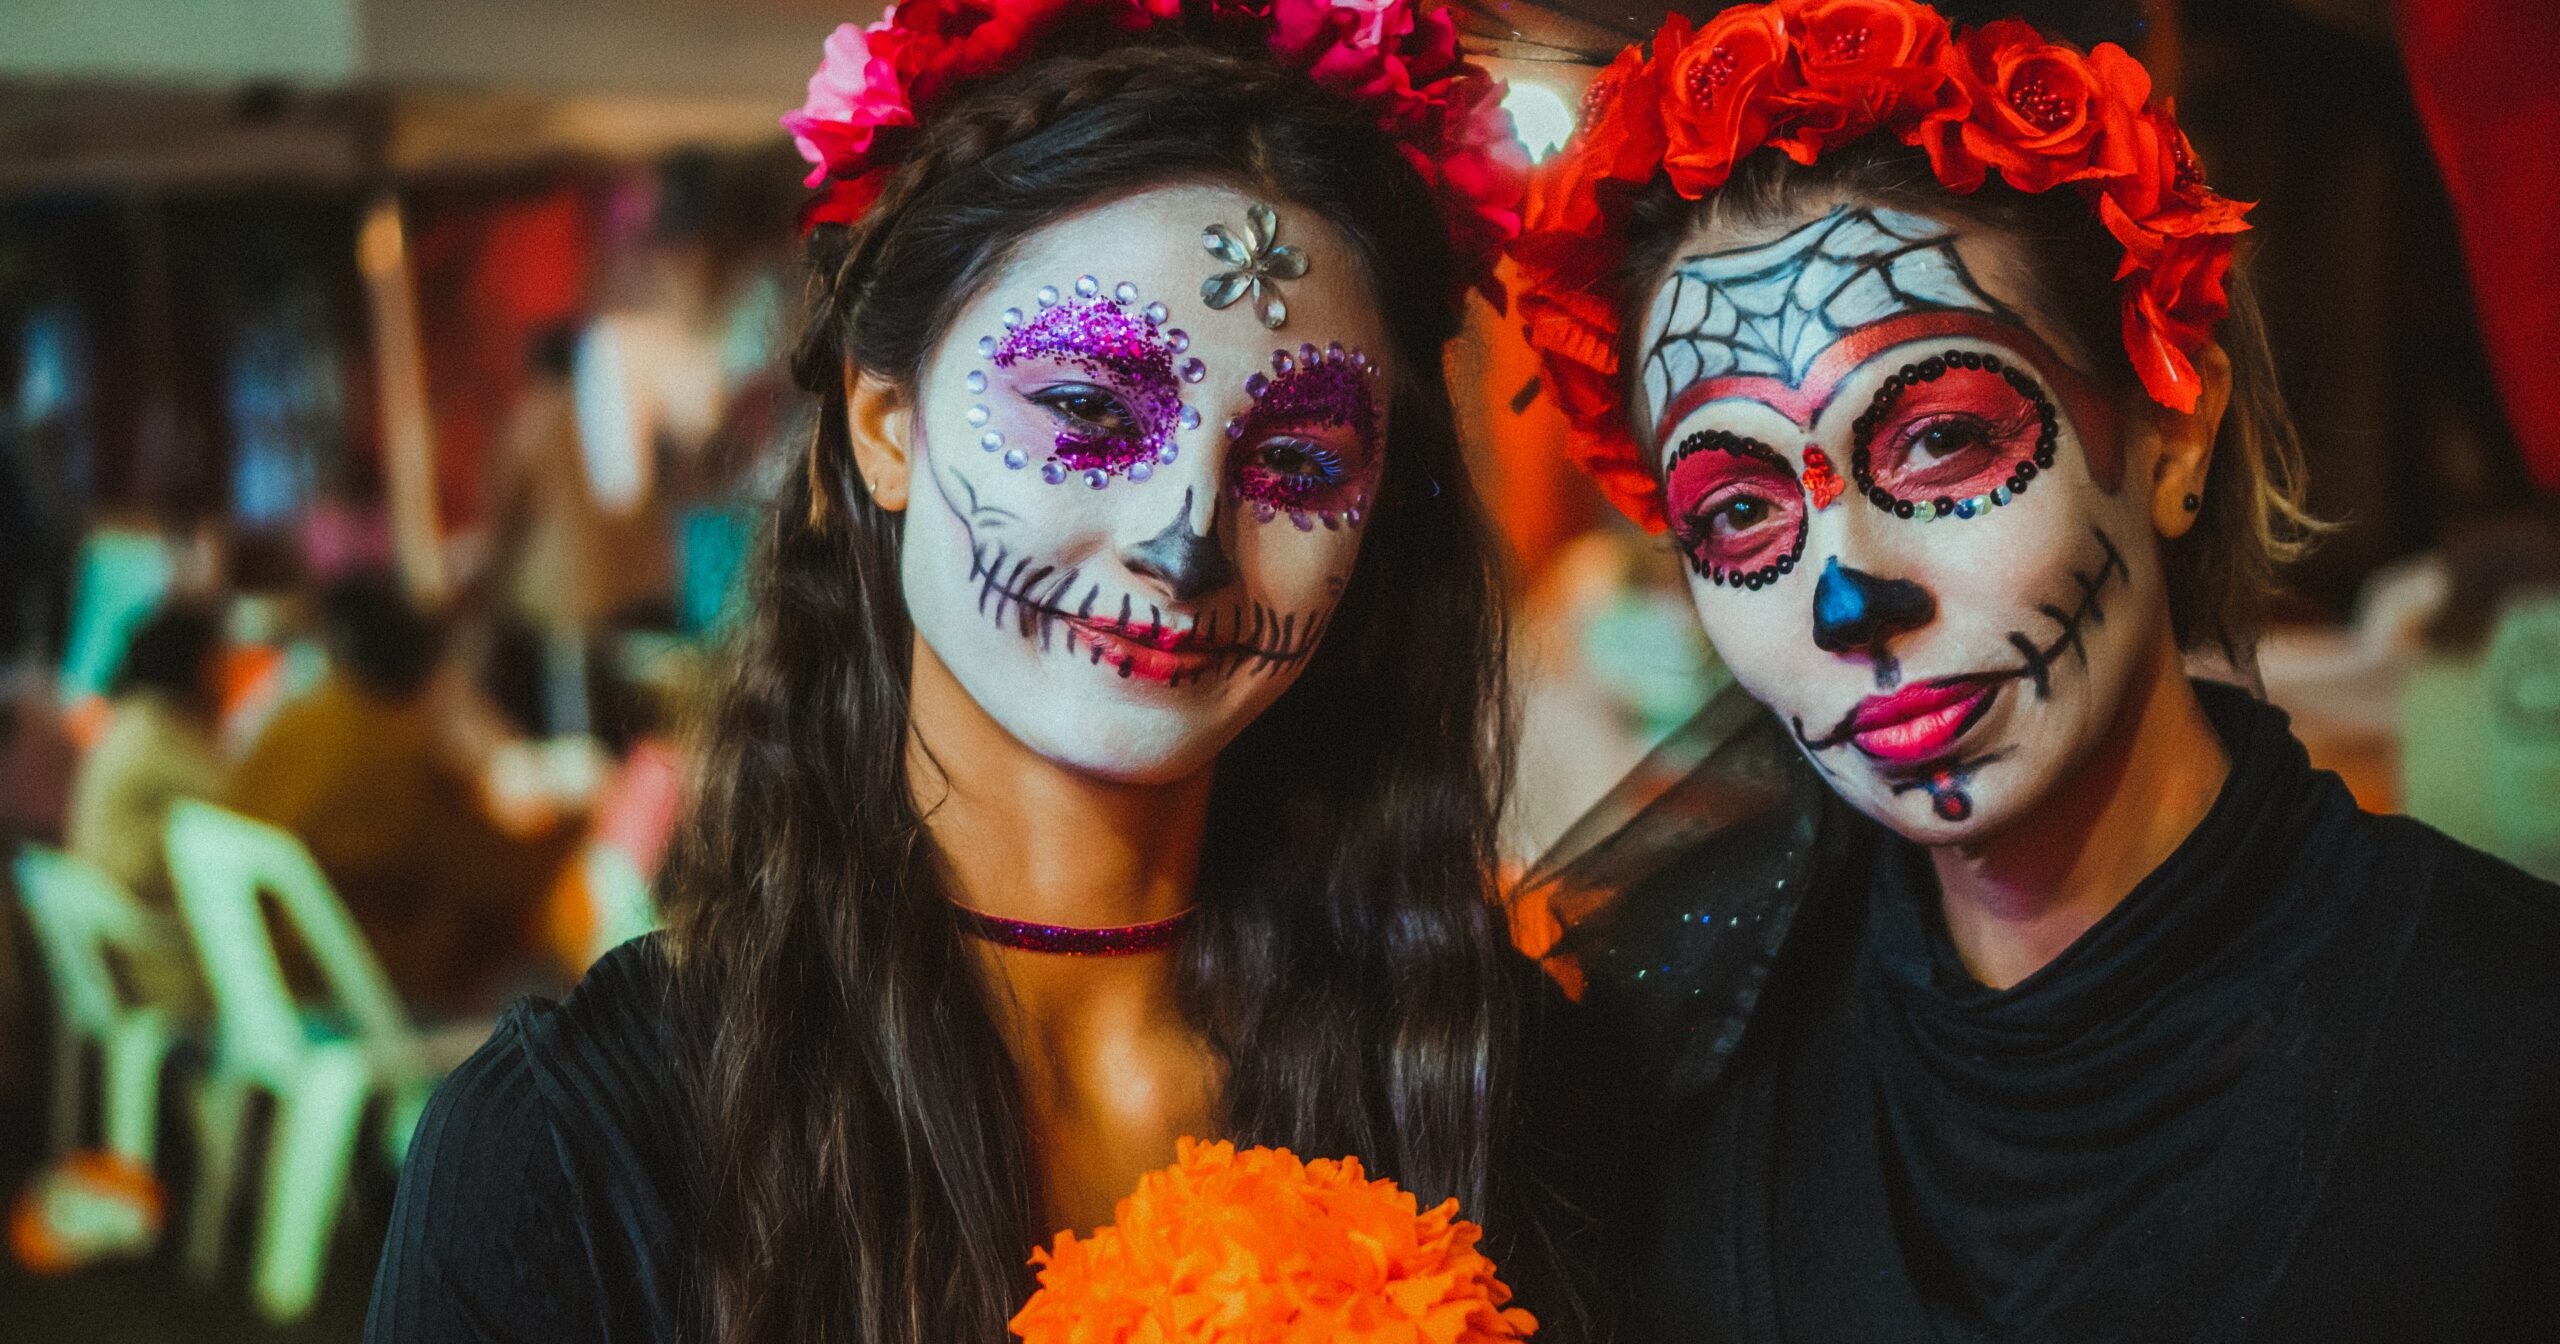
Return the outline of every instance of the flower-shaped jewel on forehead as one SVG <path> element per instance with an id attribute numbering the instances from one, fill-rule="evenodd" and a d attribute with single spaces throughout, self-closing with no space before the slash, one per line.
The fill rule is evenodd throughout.
<path id="1" fill-rule="evenodd" d="M 1286 323 L 1287 307 L 1276 282 L 1304 277 L 1310 267 L 1307 257 L 1296 248 L 1278 242 L 1279 220 L 1275 210 L 1256 202 L 1246 208 L 1246 232 L 1241 240 L 1222 223 L 1211 223 L 1203 233 L 1203 248 L 1230 268 L 1206 278 L 1201 285 L 1201 300 L 1213 310 L 1224 310 L 1249 294 L 1253 298 L 1256 316 L 1267 329 L 1278 330 Z"/>

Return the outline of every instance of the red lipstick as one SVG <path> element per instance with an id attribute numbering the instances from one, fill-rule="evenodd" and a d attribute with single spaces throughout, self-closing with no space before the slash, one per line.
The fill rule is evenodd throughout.
<path id="1" fill-rule="evenodd" d="M 1860 702 L 1843 728 L 1853 745 L 1868 757 L 1892 764 L 1914 764 L 1947 755 L 1957 740 L 1988 710 L 2003 681 L 1966 678 L 1915 685 L 1888 695 L 1872 696 Z"/>

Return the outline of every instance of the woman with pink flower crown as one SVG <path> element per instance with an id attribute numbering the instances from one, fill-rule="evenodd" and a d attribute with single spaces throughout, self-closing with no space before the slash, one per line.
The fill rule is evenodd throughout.
<path id="1" fill-rule="evenodd" d="M 1598 76 L 1576 139 L 1533 180 L 1513 298 L 1574 429 L 1573 451 L 1620 507 L 1681 555 L 1698 615 L 1739 688 L 1700 716 L 1689 784 L 1535 883 L 1567 929 L 1549 955 L 1639 1055 L 1649 1094 L 1629 1226 L 1637 1340 L 2530 1341 L 2560 1335 L 2560 891 L 2405 819 L 2363 814 L 2337 777 L 2313 769 L 2282 713 L 2240 688 L 2278 567 L 2307 541 L 2296 451 L 2236 247 L 2249 207 L 2219 195 L 2142 65 L 2113 42 L 2084 47 L 2013 18 L 1962 27 L 1917 0 L 1777 0 L 1669 22 Z M 2191 679 L 2187 656 L 2203 655 L 2227 680 Z"/>
<path id="2" fill-rule="evenodd" d="M 822 405 L 815 437 L 765 517 L 756 593 L 665 883 L 671 927 L 608 955 L 563 1003 L 519 1008 L 435 1098 L 412 1146 L 369 1319 L 371 1341 L 971 1344 L 1000 1340 L 1031 1290 L 1030 1251 L 1058 1228 L 1091 1229 L 1188 1135 L 1360 1160 L 1427 1206 L 1453 1197 L 1551 1339 L 1577 1337 L 1543 1190 L 1564 1180 L 1513 1116 L 1565 1115 L 1562 1106 L 1516 1106 L 1539 978 L 1508 953 L 1488 888 L 1505 745 L 1495 553 L 1458 452 L 1441 352 L 1516 221 L 1525 168 L 1491 77 L 1459 52 L 1449 16 L 1400 0 L 903 0 L 875 25 L 838 28 L 789 128 L 810 161 L 810 314 L 795 373 Z M 1529 1318 L 1492 1293 L 1452 1316 L 1418 1279 L 1406 1305 L 1442 1340 L 1514 1338 Z M 1431 1235 L 1481 1270 L 1443 1218 Z"/>

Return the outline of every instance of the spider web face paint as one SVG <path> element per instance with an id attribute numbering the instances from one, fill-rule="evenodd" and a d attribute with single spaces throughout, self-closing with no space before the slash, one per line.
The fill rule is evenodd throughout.
<path id="1" fill-rule="evenodd" d="M 2119 489 L 2110 395 L 2060 358 L 2025 319 L 1966 270 L 1964 256 L 1998 255 L 2014 241 L 1900 212 L 1851 205 L 1778 225 L 1782 235 L 1736 247 L 1708 243 L 1672 267 L 1652 301 L 1651 339 L 1634 371 L 1663 451 L 1664 501 L 1707 635 L 1741 684 L 1794 729 L 1800 747 L 1850 805 L 1919 844 L 1955 843 L 2018 823 L 2086 778 L 2091 745 L 2105 733 L 2167 618 L 2165 585 L 2155 561 L 2142 492 Z M 1919 523 L 1983 518 L 1997 510 L 1999 526 L 1922 527 Z M 1747 238 L 1709 220 L 1709 239 Z"/>
<path id="2" fill-rule="evenodd" d="M 1888 209 L 1845 206 L 1779 238 L 1753 246 L 1685 258 L 1674 266 L 1653 300 L 1641 380 L 1648 406 L 1667 430 L 1684 391 L 1713 380 L 1740 376 L 1766 378 L 1788 388 L 1804 388 L 1824 356 L 1852 333 L 1899 315 L 1932 311 L 1977 313 L 2015 324 L 2018 319 L 1976 285 L 1956 252 L 1954 232 L 1934 219 Z"/>

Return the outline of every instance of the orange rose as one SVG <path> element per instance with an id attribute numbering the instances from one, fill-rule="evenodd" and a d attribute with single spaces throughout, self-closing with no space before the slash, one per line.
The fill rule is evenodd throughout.
<path id="1" fill-rule="evenodd" d="M 1663 162 L 1677 191 L 1693 198 L 1724 183 L 1739 155 L 1760 146 L 1795 83 L 1785 21 L 1777 5 L 1746 3 L 1723 11 L 1672 57 L 1666 71 L 1664 92 L 1667 150 Z"/>
<path id="2" fill-rule="evenodd" d="M 2023 21 L 2005 18 L 1958 37 L 1947 49 L 1946 69 L 1967 95 L 1968 110 L 1944 153 L 1978 186 L 1982 167 L 1997 169 L 2012 186 L 2033 194 L 2092 175 L 2092 151 L 2106 118 L 2104 79 L 2088 58 L 2070 46 L 2049 42 Z"/>
<path id="3" fill-rule="evenodd" d="M 1891 0 L 1781 0 L 1798 55 L 1804 88 L 1794 115 L 1770 141 L 1801 163 L 1812 164 L 1820 153 L 1857 138 L 1877 126 L 1936 107 L 1948 79 L 1938 57 L 1948 38 L 1948 25 L 1934 10 Z"/>

